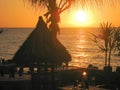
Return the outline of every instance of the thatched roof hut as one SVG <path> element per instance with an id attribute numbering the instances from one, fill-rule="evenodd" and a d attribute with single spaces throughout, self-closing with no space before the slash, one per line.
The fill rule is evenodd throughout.
<path id="1" fill-rule="evenodd" d="M 37 63 L 35 62 L 43 63 L 56 64 L 60 64 L 64 62 L 65 62 L 65 63 L 70 61 L 71 60 L 71 56 L 70 55 L 64 46 L 59 42 L 57 38 L 54 40 L 52 40 L 51 33 L 49 29 L 47 28 L 46 24 L 42 18 L 43 17 L 39 17 L 39 19 L 35 29 L 33 30 L 29 36 L 25 41 L 23 44 L 16 53 L 14 57 L 13 58 L 13 62 L 17 64 L 18 65 L 30 65 L 32 63 Z"/>

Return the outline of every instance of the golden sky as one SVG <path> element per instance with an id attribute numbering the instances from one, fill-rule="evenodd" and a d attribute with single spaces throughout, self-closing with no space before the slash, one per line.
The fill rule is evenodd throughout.
<path id="1" fill-rule="evenodd" d="M 119 26 L 120 24 L 120 5 L 117 5 L 117 3 L 116 3 L 116 7 L 108 7 L 106 6 L 100 7 L 93 9 L 84 10 L 78 9 L 77 8 L 68 10 L 61 14 L 61 19 L 60 26 L 63 27 L 91 27 L 98 26 L 100 22 L 109 22 L 113 24 L 115 26 Z M 43 15 L 44 11 L 43 9 L 36 9 L 30 6 L 30 4 L 23 2 L 25 0 L 0 0 L 0 27 L 35 27 L 37 20 L 40 15 Z M 79 18 L 79 16 L 81 17 L 83 18 Z"/>

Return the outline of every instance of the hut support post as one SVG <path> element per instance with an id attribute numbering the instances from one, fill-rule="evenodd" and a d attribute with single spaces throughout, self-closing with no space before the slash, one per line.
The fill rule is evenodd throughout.
<path id="1" fill-rule="evenodd" d="M 55 67 L 56 66 L 52 65 L 51 70 L 52 68 L 51 73 L 52 85 L 52 90 L 56 90 L 55 86 L 56 88 L 55 83 Z"/>

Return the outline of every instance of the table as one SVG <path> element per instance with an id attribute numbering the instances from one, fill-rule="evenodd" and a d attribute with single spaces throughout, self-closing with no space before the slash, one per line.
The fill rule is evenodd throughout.
<path id="1" fill-rule="evenodd" d="M 0 72 L 1 76 L 4 76 L 4 74 L 12 74 L 13 77 L 14 75 L 14 74 L 16 71 L 16 65 L 13 63 L 3 63 L 5 64 L 0 64 Z"/>
<path id="2" fill-rule="evenodd" d="M 14 78 L 6 76 L 6 74 L 4 77 L 0 77 L 0 90 L 30 90 L 31 88 L 31 79 L 30 75 L 27 75 L 19 76 L 17 73 Z"/>

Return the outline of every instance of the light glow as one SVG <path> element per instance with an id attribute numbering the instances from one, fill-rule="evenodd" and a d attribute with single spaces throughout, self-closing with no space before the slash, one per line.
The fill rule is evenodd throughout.
<path id="1" fill-rule="evenodd" d="M 87 13 L 83 11 L 78 11 L 74 13 L 74 15 L 76 22 L 81 23 L 86 23 L 88 19 L 87 20 L 88 16 L 87 18 Z"/>
<path id="2" fill-rule="evenodd" d="M 68 15 L 67 19 L 68 18 L 67 24 L 68 22 L 71 26 L 78 27 L 82 27 L 91 26 L 93 24 L 94 20 L 90 11 L 84 10 L 75 10 L 71 11 L 72 12 Z"/>
<path id="3" fill-rule="evenodd" d="M 83 76 L 86 76 L 88 74 L 85 72 L 83 72 Z"/>

